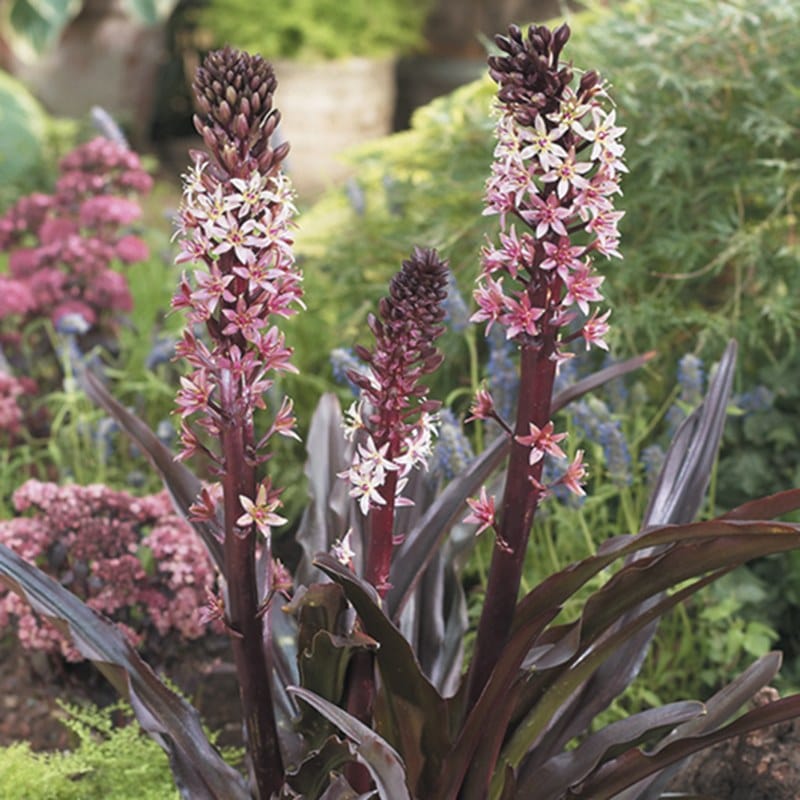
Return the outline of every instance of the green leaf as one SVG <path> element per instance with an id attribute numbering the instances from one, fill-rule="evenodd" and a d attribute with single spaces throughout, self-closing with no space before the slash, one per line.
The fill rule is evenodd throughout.
<path id="1" fill-rule="evenodd" d="M 164 685 L 141 659 L 119 630 L 108 620 L 90 608 L 48 576 L 28 563 L 4 545 L 0 545 L 0 580 L 28 601 L 35 612 L 43 616 L 65 634 L 71 636 L 76 647 L 83 656 L 92 661 L 114 687 L 131 705 L 141 726 L 167 753 L 178 788 L 187 800 L 246 800 L 250 795 L 238 773 L 227 765 L 205 736 L 196 710 Z"/>
<path id="2" fill-rule="evenodd" d="M 41 160 L 46 128 L 46 116 L 44 110 L 22 84 L 3 72 L 0 72 L 0 184 L 12 184 L 17 182 L 29 172 L 33 172 Z"/>
<path id="3" fill-rule="evenodd" d="M 21 46 L 34 52 L 40 54 L 58 37 L 67 25 L 81 10 L 83 4 L 82 0 L 14 0 L 8 12 L 8 22 L 12 36 L 11 41 L 12 45 Z"/>
<path id="4" fill-rule="evenodd" d="M 364 724 L 337 706 L 301 687 L 291 687 L 291 693 L 309 704 L 336 726 L 356 745 L 356 756 L 365 764 L 377 786 L 380 797 L 386 800 L 412 800 L 407 786 L 404 766 L 398 754 L 386 741 Z"/>
<path id="5" fill-rule="evenodd" d="M 156 25 L 162 23 L 171 15 L 178 3 L 178 0 L 125 0 L 125 9 L 137 19 L 146 25 Z"/>

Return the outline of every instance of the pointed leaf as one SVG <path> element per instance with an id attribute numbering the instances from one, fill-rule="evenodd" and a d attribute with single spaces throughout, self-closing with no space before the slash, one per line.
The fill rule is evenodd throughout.
<path id="1" fill-rule="evenodd" d="M 493 670 L 478 700 L 471 710 L 449 755 L 439 778 L 437 796 L 449 800 L 457 797 L 465 799 L 486 797 L 490 779 L 503 741 L 506 735 L 507 722 L 511 715 L 518 695 L 518 688 L 515 684 L 523 658 L 530 648 L 530 642 L 557 614 L 560 609 L 553 608 L 546 612 L 541 617 L 528 619 L 517 631 L 517 636 L 508 643 Z"/>
<path id="2" fill-rule="evenodd" d="M 404 766 L 397 752 L 383 739 L 368 727 L 342 709 L 313 693 L 300 687 L 291 687 L 290 692 L 313 707 L 344 733 L 356 746 L 356 754 L 369 771 L 378 789 L 381 798 L 385 800 L 412 800 L 407 786 Z"/>
<path id="3" fill-rule="evenodd" d="M 352 761 L 352 752 L 350 744 L 336 736 L 331 735 L 318 746 L 306 752 L 302 761 L 297 765 L 287 769 L 286 783 L 302 798 L 315 798 L 328 795 L 324 788 L 329 784 L 331 774 L 341 770 L 345 764 Z M 302 708 L 310 708 L 306 704 L 301 703 Z M 331 727 L 331 723 L 325 720 L 325 725 Z M 319 712 L 312 710 L 311 712 L 319 716 Z M 354 792 L 351 797 L 356 797 Z"/>
<path id="4" fill-rule="evenodd" d="M 708 733 L 675 741 L 652 754 L 647 754 L 636 748 L 625 753 L 611 763 L 607 764 L 574 793 L 574 797 L 589 800 L 604 800 L 615 797 L 626 788 L 684 758 L 717 743 L 766 727 L 800 717 L 800 695 L 793 695 L 752 710 L 728 725 Z"/>
<path id="5" fill-rule="evenodd" d="M 371 792 L 367 794 L 359 794 L 354 790 L 343 776 L 337 775 L 331 782 L 327 790 L 320 796 L 319 800 L 367 800 L 375 797 L 375 792 Z"/>
<path id="6" fill-rule="evenodd" d="M 656 753 L 674 741 L 710 731 L 718 727 L 731 717 L 761 689 L 767 685 L 777 674 L 780 668 L 782 657 L 779 652 L 774 651 L 764 655 L 733 680 L 705 702 L 706 712 L 704 716 L 678 726 L 675 730 L 659 742 L 650 752 Z M 637 783 L 620 793 L 614 800 L 658 800 L 663 790 L 672 778 L 681 768 L 683 762 L 677 762 L 653 776 Z"/>
<path id="7" fill-rule="evenodd" d="M 356 576 L 328 554 L 320 554 L 315 561 L 316 565 L 341 586 L 358 614 L 365 631 L 379 643 L 376 658 L 380 671 L 384 706 L 389 714 L 382 719 L 386 736 L 402 755 L 410 786 L 415 787 L 420 779 L 425 786 L 437 775 L 450 745 L 448 706 L 424 674 L 409 643 L 383 612 L 377 594 L 372 586 Z"/>
<path id="8" fill-rule="evenodd" d="M 313 566 L 313 560 L 317 553 L 328 552 L 335 541 L 341 540 L 351 528 L 351 545 L 354 552 L 354 567 L 360 573 L 365 546 L 362 517 L 354 512 L 354 503 L 349 496 L 346 482 L 337 477 L 337 473 L 344 471 L 352 464 L 352 444 L 346 440 L 342 430 L 343 415 L 336 395 L 328 393 L 322 396 L 313 414 L 306 439 L 307 459 L 303 469 L 308 481 L 309 500 L 294 538 L 304 552 L 295 574 L 297 584 L 309 585 L 321 579 L 321 574 Z"/>
<path id="9" fill-rule="evenodd" d="M 736 342 L 732 340 L 727 346 L 709 386 L 702 405 L 680 426 L 658 478 L 649 504 L 644 516 L 643 527 L 653 524 L 684 523 L 694 519 L 702 503 L 711 475 L 723 429 L 734 375 L 737 349 Z"/>
<path id="10" fill-rule="evenodd" d="M 612 581 L 617 581 L 617 592 L 631 592 L 626 599 L 615 595 L 606 601 L 616 603 L 618 612 L 624 614 L 632 605 L 637 611 L 618 626 L 614 624 L 614 616 L 607 613 L 593 596 L 586 605 L 581 619 L 582 639 L 572 663 L 560 669 L 543 672 L 534 682 L 534 691 L 528 691 L 520 706 L 530 709 L 529 717 L 518 725 L 503 753 L 510 763 L 517 765 L 532 745 L 543 737 L 544 726 L 548 725 L 568 698 L 563 692 L 574 690 L 602 661 L 648 621 L 658 619 L 659 615 L 696 590 L 747 560 L 762 555 L 797 548 L 800 544 L 800 527 L 783 523 L 737 523 L 716 520 L 709 522 L 660 529 L 655 540 L 664 545 L 663 535 L 670 530 L 677 544 L 661 554 L 638 560 L 624 567 Z M 668 583 L 679 582 L 706 573 L 706 577 L 680 591 L 663 598 L 658 595 Z M 647 552 L 653 531 L 632 540 Z M 736 534 L 707 539 L 704 534 L 712 530 L 738 532 Z M 547 699 L 541 696 L 558 679 L 559 693 Z M 569 578 L 568 570 L 552 578 Z M 569 678 L 558 678 L 565 670 L 569 671 Z"/>
<path id="11" fill-rule="evenodd" d="M 220 525 L 210 521 L 194 521 L 189 509 L 200 493 L 202 486 L 198 478 L 183 464 L 175 460 L 174 455 L 158 438 L 144 422 L 118 402 L 108 391 L 100 379 L 85 368 L 79 375 L 80 382 L 89 397 L 117 421 L 148 457 L 155 470 L 159 473 L 178 510 L 199 534 L 218 570 L 224 575 L 224 559 L 222 545 L 222 529 Z"/>
<path id="12" fill-rule="evenodd" d="M 800 506 L 800 489 L 792 489 L 744 503 L 722 515 L 722 519 L 773 519 L 797 510 Z"/>
<path id="13" fill-rule="evenodd" d="M 561 391 L 553 398 L 552 407 L 552 413 L 562 409 L 575 400 L 615 379 L 623 376 L 642 367 L 656 356 L 656 351 L 649 351 L 645 353 L 611 365 L 588 376 Z"/>
<path id="14" fill-rule="evenodd" d="M 250 796 L 237 772 L 227 765 L 205 736 L 196 710 L 164 685 L 141 659 L 119 630 L 111 622 L 94 611 L 48 576 L 25 561 L 7 547 L 0 545 L 0 580 L 30 603 L 35 612 L 45 617 L 64 633 L 71 636 L 76 647 L 82 655 L 93 662 L 115 688 L 131 705 L 141 726 L 167 752 L 176 782 L 183 796 L 192 800 L 244 800 Z"/>
<path id="15" fill-rule="evenodd" d="M 730 342 L 710 383 L 704 401 L 681 426 L 669 448 L 641 527 L 657 524 L 691 522 L 699 512 L 722 435 L 732 384 L 736 352 L 735 343 Z M 561 750 L 565 743 L 587 727 L 590 721 L 626 689 L 638 674 L 656 630 L 658 620 L 649 627 L 640 631 L 603 665 L 576 694 L 571 706 L 548 732 L 546 747 L 541 748 L 540 755 L 542 759 Z M 764 519 L 763 514 L 750 519 Z"/>
<path id="16" fill-rule="evenodd" d="M 564 796 L 570 787 L 579 784 L 603 762 L 659 731 L 667 731 L 682 723 L 696 719 L 706 713 L 703 704 L 695 701 L 682 701 L 647 710 L 610 724 L 587 738 L 574 750 L 560 753 L 533 770 L 517 776 L 517 797 L 521 799 L 534 797 L 555 798 Z"/>

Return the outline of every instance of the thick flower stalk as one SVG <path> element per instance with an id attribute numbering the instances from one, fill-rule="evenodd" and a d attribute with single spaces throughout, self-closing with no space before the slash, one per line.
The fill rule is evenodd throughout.
<path id="1" fill-rule="evenodd" d="M 389 296 L 381 300 L 378 318 L 370 315 L 369 326 L 375 338 L 375 348 L 357 347 L 356 354 L 368 364 L 368 372 L 348 371 L 348 378 L 361 389 L 361 396 L 348 412 L 347 434 L 358 442 L 353 464 L 342 476 L 351 483 L 350 495 L 357 499 L 362 513 L 369 517 L 369 540 L 365 576 L 383 596 L 388 592 L 392 549 L 403 533 L 394 531 L 395 508 L 411 501 L 401 495 L 409 474 L 415 467 L 426 464 L 432 448 L 439 402 L 427 398 L 428 388 L 419 379 L 437 369 L 443 358 L 432 343 L 444 331 L 445 303 L 448 292 L 448 267 L 433 250 L 416 249 L 391 282 Z"/>
<path id="2" fill-rule="evenodd" d="M 591 70 L 576 80 L 571 66 L 560 62 L 560 54 L 569 37 L 568 25 L 552 30 L 532 25 L 525 34 L 515 25 L 496 42 L 504 54 L 489 58 L 490 74 L 499 85 L 497 139 L 492 173 L 487 185 L 485 215 L 500 215 L 499 242 L 487 245 L 482 254 L 482 271 L 474 294 L 478 307 L 472 321 L 501 326 L 520 352 L 520 381 L 516 417 L 513 423 L 502 420 L 485 389 L 473 407 L 473 417 L 497 419 L 513 439 L 503 498 L 495 516 L 495 499 L 484 492 L 471 505 L 469 520 L 496 530 L 496 542 L 470 675 L 470 695 L 473 702 L 479 695 L 508 634 L 517 597 L 526 546 L 537 504 L 553 487 L 541 483 L 545 457 L 563 457 L 563 433 L 557 433 L 550 418 L 553 383 L 559 365 L 573 356 L 566 346 L 581 338 L 587 347 L 606 348 L 609 311 L 597 310 L 603 279 L 594 269 L 595 256 L 619 257 L 617 223 L 624 213 L 614 209 L 613 197 L 618 194 L 624 148 L 618 139 L 625 130 L 615 124 L 615 111 L 606 109 L 606 93 L 598 75 Z M 581 495 L 585 471 L 580 450 L 557 481 L 571 491 Z"/>
<path id="3" fill-rule="evenodd" d="M 194 264 L 191 277 L 184 274 L 172 306 L 185 310 L 190 324 L 176 350 L 194 369 L 183 381 L 176 401 L 182 420 L 182 459 L 200 451 L 210 458 L 220 479 L 218 486 L 205 490 L 195 509 L 197 516 L 215 520 L 220 509 L 224 523 L 225 619 L 234 650 L 254 778 L 262 797 L 267 798 L 280 787 L 282 770 L 272 712 L 266 599 L 272 588 L 272 574 L 265 575 L 263 594 L 259 594 L 256 572 L 256 545 L 260 538 L 269 549 L 271 528 L 286 521 L 278 514 L 280 492 L 266 479 L 259 479 L 259 467 L 269 459 L 268 445 L 273 435 L 295 436 L 291 400 L 284 399 L 265 435 L 259 438 L 254 431 L 254 411 L 265 408 L 264 394 L 274 385 L 274 375 L 291 370 L 291 353 L 273 319 L 293 315 L 301 297 L 301 278 L 291 251 L 292 189 L 279 167 L 289 148 L 284 145 L 273 149 L 268 141 L 280 118 L 271 105 L 276 83 L 272 68 L 261 58 L 227 48 L 210 54 L 198 71 L 194 88 L 201 115 L 194 122 L 212 156 L 194 153 L 195 165 L 186 177 L 179 217 L 180 263 Z M 206 337 L 197 331 L 203 325 Z"/>

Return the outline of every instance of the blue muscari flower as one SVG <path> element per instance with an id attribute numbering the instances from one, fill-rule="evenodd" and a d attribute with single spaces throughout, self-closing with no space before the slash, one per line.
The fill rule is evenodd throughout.
<path id="1" fill-rule="evenodd" d="M 686 354 L 678 363 L 677 379 L 680 386 L 680 400 L 689 405 L 696 406 L 702 401 L 705 384 L 705 374 L 702 360 L 693 354 Z"/>
<path id="2" fill-rule="evenodd" d="M 604 395 L 611 410 L 617 413 L 625 411 L 628 405 L 629 391 L 624 379 L 621 377 L 612 380 L 605 384 L 603 389 Z M 613 366 L 617 361 L 607 354 L 602 365 L 603 369 Z"/>
<path id="3" fill-rule="evenodd" d="M 357 398 L 360 393 L 360 389 L 349 379 L 347 374 L 348 370 L 353 370 L 357 372 L 364 372 L 364 366 L 353 353 L 352 349 L 346 348 L 336 348 L 331 352 L 329 357 L 332 369 L 334 380 L 341 385 L 347 385 Z"/>
<path id="4" fill-rule="evenodd" d="M 156 431 L 157 438 L 165 445 L 170 446 L 176 438 L 176 432 L 172 422 L 168 419 L 162 419 L 158 424 Z"/>
<path id="5" fill-rule="evenodd" d="M 613 417 L 607 405 L 599 399 L 589 398 L 571 405 L 573 425 L 580 429 L 587 440 L 596 442 L 602 446 L 606 469 L 613 483 L 619 487 L 630 485 L 632 480 L 631 471 L 631 458 L 629 449 L 622 430 L 621 422 Z"/>
<path id="6" fill-rule="evenodd" d="M 474 458 L 474 454 L 470 443 L 464 432 L 460 422 L 449 408 L 444 408 L 439 412 L 440 422 L 439 432 L 432 460 L 434 473 L 442 477 L 445 481 L 449 481 L 466 469 Z"/>
<path id="7" fill-rule="evenodd" d="M 72 312 L 60 316 L 55 324 L 55 330 L 60 334 L 67 336 L 73 336 L 82 335 L 86 333 L 90 330 L 91 326 L 84 316 L 78 312 Z"/>
<path id="8" fill-rule="evenodd" d="M 470 314 L 468 308 L 455 279 L 451 272 L 448 278 L 448 294 L 443 306 L 446 312 L 445 319 L 455 333 L 461 333 L 468 327 Z"/>
<path id="9" fill-rule="evenodd" d="M 677 379 L 679 386 L 678 402 L 672 405 L 665 415 L 669 439 L 673 438 L 680 424 L 688 416 L 684 406 L 696 407 L 702 402 L 705 383 L 705 374 L 702 360 L 692 354 L 686 354 L 678 363 Z"/>
<path id="10" fill-rule="evenodd" d="M 657 444 L 653 444 L 644 448 L 640 454 L 640 461 L 644 469 L 647 485 L 651 487 L 655 485 L 655 482 L 663 466 L 666 454 L 663 448 Z"/>
<path id="11" fill-rule="evenodd" d="M 598 440 L 603 449 L 606 468 L 613 484 L 620 488 L 630 485 L 632 481 L 631 470 L 631 456 L 619 420 L 610 419 L 598 425 Z"/>
<path id="12" fill-rule="evenodd" d="M 155 340 L 145 360 L 145 365 L 147 369 L 152 370 L 160 364 L 170 362 L 175 355 L 175 350 L 176 340 L 171 337 L 160 337 Z"/>
<path id="13" fill-rule="evenodd" d="M 125 148 L 129 149 L 130 145 L 121 129 L 110 113 L 100 106 L 92 106 L 90 113 L 91 121 L 94 126 L 102 136 Z"/>
<path id="14" fill-rule="evenodd" d="M 519 377 L 517 367 L 513 357 L 514 345 L 506 339 L 503 330 L 498 327 L 494 327 L 488 336 L 489 356 L 487 367 L 487 372 L 489 387 L 495 402 L 495 408 L 504 420 L 511 420 L 514 413 L 519 383 Z"/>
<path id="15" fill-rule="evenodd" d="M 116 435 L 120 429 L 118 423 L 113 418 L 105 416 L 94 422 L 78 421 L 78 430 L 81 435 L 88 434 L 89 439 L 97 449 L 101 463 L 107 464 L 111 458 L 115 448 L 115 443 Z"/>
<path id="16" fill-rule="evenodd" d="M 746 412 L 754 412 L 765 411 L 773 408 L 775 396 L 774 392 L 762 385 L 760 385 L 749 391 L 741 394 L 735 397 L 734 401 L 737 407 Z"/>

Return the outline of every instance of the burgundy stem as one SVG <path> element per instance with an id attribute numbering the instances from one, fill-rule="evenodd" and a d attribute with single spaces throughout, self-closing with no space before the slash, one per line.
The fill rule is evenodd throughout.
<path id="1" fill-rule="evenodd" d="M 529 467 L 530 448 L 519 444 L 516 439 L 512 441 L 504 493 L 499 515 L 499 524 L 487 584 L 485 599 L 478 627 L 474 654 L 468 676 L 468 700 L 470 708 L 477 701 L 506 643 L 514 615 L 528 540 L 540 494 L 530 479 L 540 480 L 543 461 Z M 520 363 L 520 391 L 518 401 L 515 435 L 528 435 L 530 422 L 541 428 L 549 422 L 556 363 L 552 358 L 554 340 L 548 337 L 544 342 L 522 344 Z"/>
<path id="2" fill-rule="evenodd" d="M 255 473 L 246 456 L 248 444 L 252 445 L 252 430 L 234 414 L 223 418 L 221 438 L 226 469 L 223 476 L 225 523 L 224 555 L 227 590 L 227 618 L 239 685 L 250 765 L 258 800 L 267 800 L 279 792 L 283 783 L 283 769 L 274 717 L 270 677 L 264 640 L 264 626 L 268 624 L 268 613 L 259 615 L 259 600 L 256 577 L 255 526 L 240 529 L 235 523 L 242 513 L 239 496 L 255 497 L 256 480 Z M 223 409 L 235 408 L 236 399 L 229 373 L 221 382 L 221 405 Z"/>
<path id="3" fill-rule="evenodd" d="M 380 489 L 381 496 L 386 501 L 384 505 L 376 506 L 370 509 L 369 520 L 370 529 L 365 577 L 376 589 L 383 599 L 390 589 L 389 578 L 393 546 L 395 508 L 394 508 L 397 483 L 397 473 L 393 471 L 387 474 L 384 483 Z"/>

